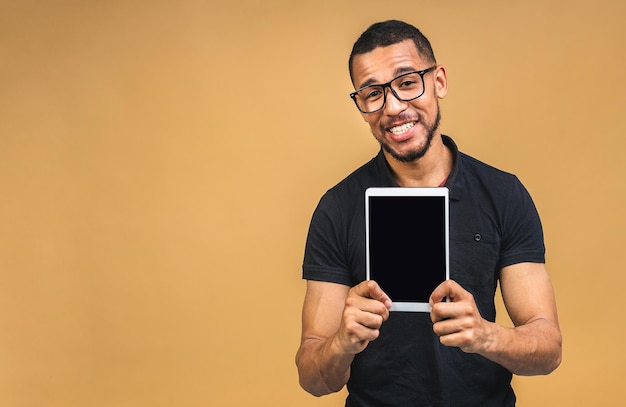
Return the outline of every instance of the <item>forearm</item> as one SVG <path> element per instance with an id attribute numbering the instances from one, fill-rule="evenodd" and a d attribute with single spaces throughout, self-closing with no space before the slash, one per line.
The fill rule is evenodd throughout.
<path id="1" fill-rule="evenodd" d="M 548 374 L 557 368 L 561 361 L 562 352 L 561 347 L 562 340 L 559 328 L 554 322 L 547 319 L 538 319 L 515 328 L 508 328 L 490 323 L 491 334 L 490 339 L 483 349 L 477 353 L 503 366 L 513 373 L 519 375 L 527 376 Z"/>
<path id="2" fill-rule="evenodd" d="M 354 355 L 341 353 L 334 343 L 332 339 L 327 340 L 314 338 L 304 339 L 296 356 L 296 363 L 298 368 L 300 385 L 308 392 L 315 396 L 320 396 L 336 392 L 342 389 L 347 382 L 350 374 L 350 368 Z"/>

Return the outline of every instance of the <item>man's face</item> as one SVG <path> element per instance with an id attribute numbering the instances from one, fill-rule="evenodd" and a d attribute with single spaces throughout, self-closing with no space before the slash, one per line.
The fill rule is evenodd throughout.
<path id="1" fill-rule="evenodd" d="M 424 79 L 425 92 L 422 96 L 408 102 L 399 101 L 388 88 L 385 105 L 382 110 L 367 114 L 362 113 L 363 118 L 370 126 L 372 132 L 387 154 L 400 161 L 409 162 L 419 159 L 426 153 L 434 136 L 439 134 L 439 112 L 438 99 L 444 97 L 447 91 L 447 81 L 444 68 L 439 66 L 435 70 L 425 74 Z M 383 84 L 408 71 L 421 71 L 433 65 L 421 57 L 414 43 L 410 39 L 385 47 L 379 47 L 370 52 L 354 56 L 352 71 L 355 89 L 371 84 Z"/>

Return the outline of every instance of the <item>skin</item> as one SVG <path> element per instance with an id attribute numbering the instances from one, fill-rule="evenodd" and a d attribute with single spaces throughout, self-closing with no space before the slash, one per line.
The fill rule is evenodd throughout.
<path id="1" fill-rule="evenodd" d="M 547 374 L 559 366 L 561 359 L 561 337 L 553 289 L 544 264 L 522 263 L 502 268 L 500 284 L 505 305 L 515 328 L 506 328 L 485 320 L 481 316 L 471 294 L 453 280 L 448 280 L 435 289 L 430 298 L 433 329 L 443 345 L 457 347 L 468 353 L 477 353 L 503 366 L 515 374 L 524 375 Z M 308 281 L 303 307 L 301 344 L 296 356 L 301 386 L 311 394 L 318 396 L 338 391 L 345 385 L 350 375 L 350 367 L 355 355 L 362 351 L 370 342 L 378 338 L 382 324 L 388 319 L 391 300 L 374 281 L 369 280 L 351 288 L 343 285 L 324 282 Z M 437 186 L 448 176 L 452 167 L 452 153 L 442 143 L 437 123 L 438 101 L 447 94 L 447 79 L 444 67 L 439 66 L 424 77 L 426 90 L 423 96 L 410 102 L 401 102 L 388 92 L 384 110 L 371 114 L 361 114 L 370 127 L 373 135 L 383 147 L 383 151 L 399 186 Z M 407 40 L 387 47 L 380 47 L 354 58 L 353 69 L 354 87 L 359 88 L 365 83 L 384 83 L 396 77 L 400 71 L 410 68 L 417 71 L 433 65 L 428 61 L 424 61 L 411 41 Z M 388 129 L 406 123 L 416 123 L 412 128 L 401 134 L 394 134 Z M 405 160 L 411 156 L 420 158 Z"/>
<path id="2" fill-rule="evenodd" d="M 447 95 L 447 78 L 444 66 L 439 66 L 433 71 L 424 75 L 425 91 L 421 97 L 409 102 L 404 102 L 397 99 L 388 91 L 385 106 L 381 111 L 369 114 L 360 114 L 369 125 L 374 137 L 383 147 L 383 152 L 393 171 L 399 186 L 438 186 L 452 169 L 452 154 L 441 140 L 438 123 L 439 108 L 438 101 Z M 423 60 L 412 41 L 408 40 L 386 47 L 379 47 L 368 53 L 355 56 L 353 63 L 354 86 L 358 89 L 366 84 L 377 83 L 384 83 L 407 71 L 417 71 L 433 66 L 433 62 Z M 399 135 L 393 134 L 389 128 L 407 123 L 415 123 L 414 127 Z M 407 161 L 404 158 L 418 155 L 418 159 Z"/>

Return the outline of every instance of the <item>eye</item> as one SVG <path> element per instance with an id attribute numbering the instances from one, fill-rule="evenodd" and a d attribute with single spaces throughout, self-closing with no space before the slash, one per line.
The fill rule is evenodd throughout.
<path id="1" fill-rule="evenodd" d="M 381 94 L 380 90 L 376 89 L 373 89 L 366 93 L 366 99 L 373 99 L 379 97 Z"/>
<path id="2" fill-rule="evenodd" d="M 399 82 L 398 88 L 403 89 L 401 88 L 409 89 L 421 85 L 421 80 L 420 82 L 419 77 L 415 77 L 414 75 L 410 75 L 412 76 L 403 77 Z"/>
<path id="3" fill-rule="evenodd" d="M 366 101 L 370 101 L 375 100 L 379 98 L 383 95 L 382 89 L 379 87 L 370 87 L 362 90 L 359 95 L 361 99 L 365 100 Z"/>
<path id="4" fill-rule="evenodd" d="M 400 87 L 407 87 L 415 85 L 417 82 L 413 80 L 409 79 L 405 79 L 407 80 L 403 80 L 400 84 Z"/>

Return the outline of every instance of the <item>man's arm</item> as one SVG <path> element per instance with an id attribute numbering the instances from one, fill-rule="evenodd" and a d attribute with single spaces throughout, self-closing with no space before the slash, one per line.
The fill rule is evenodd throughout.
<path id="1" fill-rule="evenodd" d="M 553 289 L 544 264 L 538 263 L 521 263 L 502 268 L 500 282 L 504 302 L 515 328 L 507 328 L 485 320 L 480 316 L 472 295 L 451 279 L 445 282 L 432 293 L 431 300 L 433 307 L 431 317 L 434 323 L 433 329 L 440 337 L 441 343 L 448 346 L 456 346 L 469 353 L 477 353 L 503 366 L 513 373 L 519 375 L 531 375 L 548 374 L 558 367 L 561 361 L 562 353 L 561 347 L 562 341 Z M 444 297 L 448 297 L 448 302 L 442 302 Z"/>
<path id="2" fill-rule="evenodd" d="M 302 387 L 311 394 L 319 396 L 339 391 L 347 383 L 350 373 L 350 366 L 355 355 L 363 350 L 370 341 L 378 338 L 380 325 L 389 317 L 390 300 L 374 281 L 366 281 L 352 288 L 343 285 L 325 282 L 307 281 L 307 289 L 303 307 L 301 344 L 296 356 L 296 362 Z"/>

